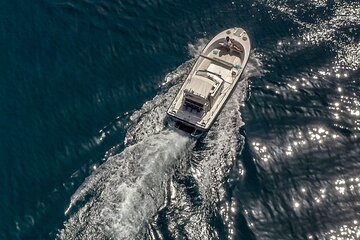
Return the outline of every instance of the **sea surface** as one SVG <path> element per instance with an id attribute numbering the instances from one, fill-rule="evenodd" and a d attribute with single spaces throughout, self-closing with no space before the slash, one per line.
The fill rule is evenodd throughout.
<path id="1" fill-rule="evenodd" d="M 191 0 L 40 0 L 36 1 L 10 0 L 0 2 L 0 239 L 149 239 L 180 239 L 199 240 L 210 239 L 269 240 L 316 239 L 360 240 L 360 2 L 356 0 Z M 252 42 L 251 56 L 240 82 L 210 131 L 197 142 L 166 127 L 164 117 L 168 107 L 201 51 L 214 35 L 222 30 L 239 25 L 247 30 Z"/>

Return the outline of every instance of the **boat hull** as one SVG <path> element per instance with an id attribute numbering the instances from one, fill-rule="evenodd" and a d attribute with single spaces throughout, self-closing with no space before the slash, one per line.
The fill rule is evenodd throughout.
<path id="1" fill-rule="evenodd" d="M 179 130 L 188 134 L 197 139 L 204 135 L 207 131 L 207 129 L 202 129 L 197 127 L 197 126 L 183 120 L 170 115 L 169 114 L 165 120 L 165 121 L 168 126 L 169 127 L 176 130 Z"/>
<path id="2" fill-rule="evenodd" d="M 167 112 L 167 117 L 175 123 L 170 125 L 181 130 L 190 133 L 194 133 L 205 132 L 209 130 L 234 90 L 242 75 L 247 64 L 250 52 L 250 41 L 246 32 L 241 28 L 230 28 L 218 34 L 209 42 L 200 55 L 197 60 Z M 222 44 L 226 36 L 230 36 L 236 51 L 230 48 L 225 48 Z"/>

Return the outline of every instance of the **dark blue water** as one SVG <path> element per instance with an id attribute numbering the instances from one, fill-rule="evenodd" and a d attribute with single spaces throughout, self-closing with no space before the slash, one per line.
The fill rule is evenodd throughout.
<path id="1" fill-rule="evenodd" d="M 222 1 L 71 1 L 45 0 L 32 2 L 17 0 L 0 3 L 0 239 L 262 239 L 360 239 L 360 96 L 360 29 L 360 5 L 358 1 L 298 1 L 294 0 Z M 197 143 L 168 129 L 163 124 L 166 110 L 202 48 L 218 32 L 233 26 L 240 26 L 246 29 L 251 37 L 253 51 L 242 80 L 209 133 Z"/>

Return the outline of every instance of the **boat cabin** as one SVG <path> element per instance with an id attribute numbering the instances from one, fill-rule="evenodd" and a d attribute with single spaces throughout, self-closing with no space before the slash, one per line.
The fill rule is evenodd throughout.
<path id="1" fill-rule="evenodd" d="M 215 101 L 220 92 L 223 85 L 223 80 L 220 75 L 210 72 L 206 70 L 198 70 L 192 77 L 184 90 L 183 105 L 185 109 L 190 111 L 194 110 L 201 114 L 205 113 L 210 110 L 212 105 Z"/>

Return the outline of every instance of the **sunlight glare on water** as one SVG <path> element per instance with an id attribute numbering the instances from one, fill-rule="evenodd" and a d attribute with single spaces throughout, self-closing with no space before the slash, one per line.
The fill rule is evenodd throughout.
<path id="1" fill-rule="evenodd" d="M 289 240 L 298 239 L 359 239 L 360 203 L 359 159 L 360 153 L 360 37 L 360 2 L 355 0 L 327 0 L 183 1 L 178 0 L 152 1 L 50 1 L 28 2 L 5 1 L 0 9 L 4 24 L 0 24 L 2 53 L 0 57 L 1 87 L 1 168 L 0 239 L 189 239 Z M 250 58 L 240 81 L 209 132 L 197 141 L 169 128 L 166 123 L 166 111 L 202 50 L 215 34 L 234 25 L 247 29 L 252 47 Z"/>

